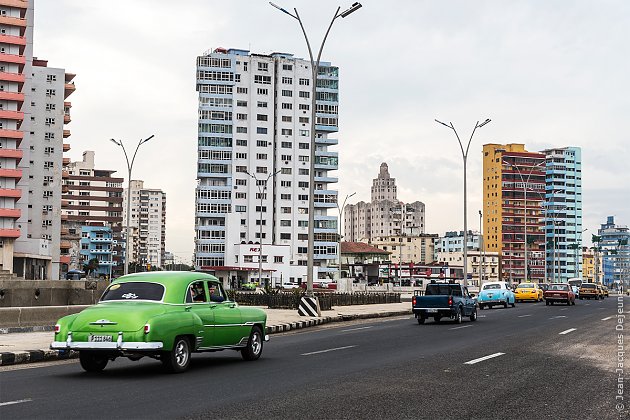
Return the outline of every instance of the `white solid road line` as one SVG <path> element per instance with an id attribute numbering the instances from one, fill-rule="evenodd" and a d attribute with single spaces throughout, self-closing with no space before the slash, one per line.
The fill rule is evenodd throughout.
<path id="1" fill-rule="evenodd" d="M 372 328 L 374 326 L 362 326 L 364 327 L 360 327 L 349 329 L 341 330 L 341 332 L 347 332 L 361 330 Z"/>
<path id="2" fill-rule="evenodd" d="M 573 328 L 566 330 L 559 333 L 559 335 L 565 335 L 571 332 L 576 331 L 576 328 Z"/>
<path id="3" fill-rule="evenodd" d="M 602 319 L 600 320 L 605 321 L 612 319 L 614 317 L 610 316 Z"/>
<path id="4" fill-rule="evenodd" d="M 4 406 L 28 402 L 32 401 L 32 399 L 24 399 L 20 400 L 16 400 L 14 401 L 4 402 L 0 403 L 0 406 Z"/>
<path id="5" fill-rule="evenodd" d="M 350 345 L 352 346 L 347 346 L 329 349 L 319 351 L 304 353 L 300 355 L 305 356 L 311 355 L 325 353 L 333 351 L 342 350 L 350 348 L 357 347 L 354 345 Z"/>
<path id="6" fill-rule="evenodd" d="M 548 319 L 556 319 L 563 318 L 567 318 L 567 316 L 554 316 L 556 317 L 551 317 Z"/>
<path id="7" fill-rule="evenodd" d="M 530 314 L 525 314 L 527 315 L 522 315 L 518 316 L 519 318 L 528 317 L 532 315 Z"/>
<path id="8" fill-rule="evenodd" d="M 455 328 L 450 328 L 450 330 L 455 330 L 465 328 L 471 327 L 474 325 L 463 325 L 465 326 L 453 327 Z"/>
<path id="9" fill-rule="evenodd" d="M 499 352 L 493 354 L 476 359 L 466 362 L 463 364 L 468 364 L 470 365 L 493 358 L 501 356 L 505 354 L 506 353 Z"/>

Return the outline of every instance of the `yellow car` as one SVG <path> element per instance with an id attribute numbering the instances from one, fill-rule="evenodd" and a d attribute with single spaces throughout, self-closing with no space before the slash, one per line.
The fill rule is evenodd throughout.
<path id="1" fill-rule="evenodd" d="M 516 301 L 517 302 L 526 300 L 543 301 L 543 290 L 539 287 L 537 283 L 520 283 L 516 288 L 514 292 Z"/>

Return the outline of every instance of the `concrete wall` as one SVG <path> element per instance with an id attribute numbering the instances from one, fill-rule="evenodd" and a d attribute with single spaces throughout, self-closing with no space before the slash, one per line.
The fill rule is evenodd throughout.
<path id="1" fill-rule="evenodd" d="M 109 281 L 102 280 L 33 280 L 0 279 L 0 308 L 19 307 L 57 306 L 78 305 L 90 305 L 96 303 L 109 283 Z"/>
<path id="2" fill-rule="evenodd" d="M 79 312 L 90 305 L 75 305 L 73 306 L 51 306 L 12 308 L 0 308 L 0 334 L 3 329 L 33 327 L 50 327 L 54 325 L 58 319 L 64 316 Z"/>

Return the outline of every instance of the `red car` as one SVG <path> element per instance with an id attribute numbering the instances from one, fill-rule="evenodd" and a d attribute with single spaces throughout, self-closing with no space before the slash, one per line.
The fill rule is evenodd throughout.
<path id="1" fill-rule="evenodd" d="M 566 283 L 552 283 L 544 293 L 544 297 L 547 306 L 552 305 L 556 302 L 560 303 L 564 303 L 568 305 L 575 305 L 575 294 L 572 289 L 571 286 Z"/>

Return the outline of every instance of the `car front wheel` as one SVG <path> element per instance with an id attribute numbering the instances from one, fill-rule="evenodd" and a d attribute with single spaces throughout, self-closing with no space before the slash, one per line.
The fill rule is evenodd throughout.
<path id="1" fill-rule="evenodd" d="M 167 371 L 174 373 L 180 373 L 185 371 L 189 367 L 191 354 L 190 345 L 188 339 L 184 337 L 177 337 L 174 342 L 172 351 L 163 353 L 162 361 Z"/>
<path id="2" fill-rule="evenodd" d="M 455 315 L 455 321 L 458 325 L 459 324 L 462 322 L 462 312 L 461 308 L 458 308 Z"/>
<path id="3" fill-rule="evenodd" d="M 252 361 L 257 360 L 261 356 L 263 347 L 263 338 L 261 328 L 255 325 L 252 329 L 247 345 L 241 352 L 242 356 L 244 360 Z"/>
<path id="4" fill-rule="evenodd" d="M 470 321 L 476 321 L 477 319 L 477 310 L 478 309 L 474 308 L 470 316 Z"/>
<path id="5" fill-rule="evenodd" d="M 79 357 L 81 366 L 85 371 L 90 372 L 99 372 L 103 370 L 106 366 L 108 362 L 108 358 L 102 355 L 100 355 L 96 352 L 83 350 L 79 352 Z"/>

